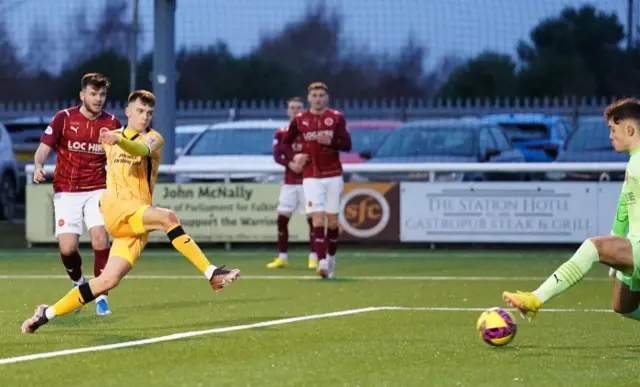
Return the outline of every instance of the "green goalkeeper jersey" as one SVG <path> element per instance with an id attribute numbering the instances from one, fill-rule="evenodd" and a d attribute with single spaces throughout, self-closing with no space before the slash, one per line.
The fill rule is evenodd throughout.
<path id="1" fill-rule="evenodd" d="M 625 179 L 619 199 L 615 218 L 613 223 L 612 234 L 618 236 L 625 236 L 640 239 L 640 202 L 640 164 L 640 148 L 636 148 L 631 152 L 631 156 L 626 168 Z"/>

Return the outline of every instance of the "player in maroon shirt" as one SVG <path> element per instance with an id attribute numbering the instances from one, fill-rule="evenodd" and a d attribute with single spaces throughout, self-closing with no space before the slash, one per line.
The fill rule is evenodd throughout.
<path id="1" fill-rule="evenodd" d="M 340 204 L 340 198 L 343 188 L 343 174 L 339 151 L 351 151 L 351 137 L 346 128 L 346 122 L 341 112 L 328 108 L 329 95 L 327 85 L 316 81 L 308 86 L 308 98 L 311 108 L 299 114 L 291 120 L 289 127 L 282 141 L 281 150 L 296 164 L 303 165 L 303 190 L 307 202 L 306 210 L 312 218 L 314 241 L 314 249 L 318 258 L 316 273 L 323 278 L 333 278 L 335 274 L 335 257 L 339 232 L 338 225 L 338 215 Z M 300 135 L 303 140 L 303 151 L 295 155 L 293 144 Z M 327 220 L 327 230 L 325 243 L 325 216 Z"/>
<path id="2" fill-rule="evenodd" d="M 279 129 L 274 133 L 273 148 L 273 152 L 274 160 L 285 167 L 285 179 L 284 184 L 281 188 L 278 205 L 276 210 L 278 215 L 277 219 L 278 237 L 278 256 L 271 262 L 267 264 L 267 268 L 281 268 L 288 265 L 288 243 L 289 239 L 288 228 L 289 221 L 292 214 L 297 211 L 303 211 L 305 207 L 305 202 L 304 193 L 302 187 L 302 166 L 295 163 L 284 154 L 280 149 L 280 144 L 282 139 L 288 130 L 288 126 Z M 287 114 L 289 119 L 293 119 L 303 109 L 303 103 L 301 99 L 296 96 L 287 101 Z M 317 256 L 313 250 L 313 228 L 310 216 L 307 216 L 307 222 L 309 226 L 310 238 L 310 251 L 308 265 L 310 269 L 317 269 Z M 293 149 L 294 153 L 298 153 L 302 151 L 303 142 L 300 137 L 293 142 Z"/>
<path id="3" fill-rule="evenodd" d="M 99 135 L 101 131 L 118 129 L 122 125 L 115 116 L 103 110 L 110 81 L 104 76 L 97 73 L 89 73 L 82 78 L 80 96 L 83 105 L 58 111 L 41 137 L 41 142 L 35 154 L 35 165 L 34 182 L 37 184 L 46 180 L 46 174 L 43 166 L 53 149 L 57 149 L 57 158 L 55 171 L 53 176 L 55 224 L 61 258 L 74 287 L 86 282 L 81 270 L 82 260 L 78 251 L 79 239 L 83 232 L 83 220 L 89 233 L 94 254 L 94 277 L 99 276 L 107 262 L 109 254 L 109 240 L 99 208 L 99 200 L 106 187 L 105 153 L 99 141 Z M 107 301 L 107 295 L 103 294 L 96 302 L 96 310 L 99 315 L 111 314 Z"/>

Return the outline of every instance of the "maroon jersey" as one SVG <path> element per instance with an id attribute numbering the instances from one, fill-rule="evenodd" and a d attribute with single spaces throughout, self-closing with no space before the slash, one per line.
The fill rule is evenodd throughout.
<path id="1" fill-rule="evenodd" d="M 281 149 L 282 140 L 288 129 L 288 127 L 284 127 L 274 131 L 273 152 L 274 160 L 285 167 L 285 184 L 290 185 L 297 185 L 302 184 L 302 173 L 295 173 L 287 166 L 292 160 Z M 301 153 L 303 147 L 303 143 L 301 138 L 297 136 L 292 145 L 293 154 Z"/>
<path id="2" fill-rule="evenodd" d="M 74 107 L 57 112 L 41 137 L 41 142 L 53 148 L 57 148 L 57 156 L 56 167 L 53 179 L 54 192 L 81 192 L 106 188 L 106 173 L 105 169 L 106 155 L 99 141 L 99 134 L 102 129 L 113 130 L 118 129 L 121 125 L 119 121 L 113 114 L 103 111 L 98 118 L 91 120 L 87 119 L 80 111 L 80 107 Z"/>
<path id="3" fill-rule="evenodd" d="M 299 136 L 303 139 L 303 149 L 301 153 L 308 154 L 311 161 L 304 165 L 303 178 L 322 178 L 342 175 L 342 165 L 340 161 L 339 151 L 351 151 L 351 137 L 346 128 L 346 122 L 342 113 L 332 109 L 326 109 L 322 114 L 314 114 L 307 110 L 297 115 L 290 123 L 289 128 L 282 141 L 282 151 L 292 158 L 294 154 L 292 145 Z M 329 134 L 332 140 L 329 145 L 320 144 L 317 140 L 318 134 Z"/>

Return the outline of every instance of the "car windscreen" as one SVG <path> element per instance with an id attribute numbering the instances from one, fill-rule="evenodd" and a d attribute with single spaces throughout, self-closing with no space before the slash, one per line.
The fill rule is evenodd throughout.
<path id="1" fill-rule="evenodd" d="M 570 151 L 582 152 L 583 151 L 593 151 L 614 150 L 609 139 L 609 129 L 603 120 L 600 122 L 584 122 L 579 124 L 578 128 L 571 136 L 567 142 L 566 149 Z"/>
<path id="2" fill-rule="evenodd" d="M 184 148 L 189 142 L 198 133 L 176 133 L 175 136 L 175 147 L 178 148 Z"/>
<path id="3" fill-rule="evenodd" d="M 208 130 L 201 135 L 189 148 L 185 153 L 187 156 L 208 156 L 231 155 L 272 155 L 273 134 L 277 128 L 269 129 L 257 129 L 238 129 Z"/>
<path id="4" fill-rule="evenodd" d="M 369 152 L 377 150 L 388 135 L 392 133 L 391 128 L 385 128 L 381 127 L 379 128 L 355 128 L 349 130 L 352 142 L 352 152 L 362 152 L 369 151 Z"/>
<path id="5" fill-rule="evenodd" d="M 504 130 L 512 141 L 517 142 L 536 140 L 543 140 L 549 138 L 549 129 L 545 124 L 513 123 L 501 123 L 500 125 Z"/>
<path id="6" fill-rule="evenodd" d="M 46 128 L 48 124 L 44 123 L 27 124 L 19 123 L 11 124 L 13 123 L 4 124 L 9 134 L 14 145 L 25 144 L 39 144 L 42 134 Z"/>
<path id="7" fill-rule="evenodd" d="M 376 153 L 376 157 L 400 157 L 423 156 L 473 156 L 475 153 L 475 130 L 467 128 L 446 127 L 442 128 L 405 127 L 390 134 Z"/>

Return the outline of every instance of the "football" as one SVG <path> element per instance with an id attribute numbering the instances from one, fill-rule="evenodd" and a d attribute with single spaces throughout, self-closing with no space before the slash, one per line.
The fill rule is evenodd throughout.
<path id="1" fill-rule="evenodd" d="M 517 330 L 517 325 L 513 315 L 506 310 L 498 307 L 494 307 L 486 310 L 480 316 L 477 321 L 476 328 L 481 338 L 490 345 L 495 346 L 503 346 L 509 344 L 515 337 Z"/>

